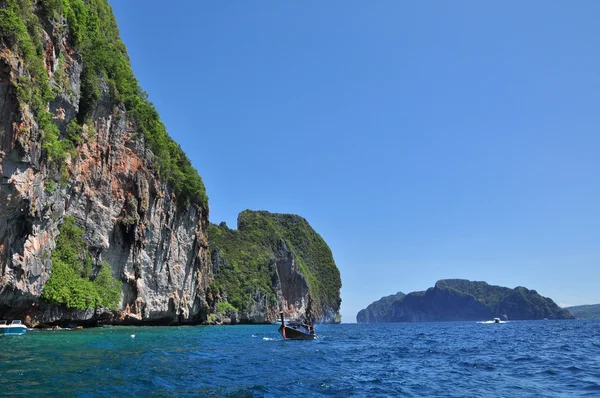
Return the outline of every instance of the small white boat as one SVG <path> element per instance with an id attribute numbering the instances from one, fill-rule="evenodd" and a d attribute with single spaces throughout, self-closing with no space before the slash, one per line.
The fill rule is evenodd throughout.
<path id="1" fill-rule="evenodd" d="M 500 318 L 494 318 L 494 323 L 500 323 L 501 322 Z"/>
<path id="2" fill-rule="evenodd" d="M 6 320 L 0 320 L 0 335 L 21 335 L 27 333 L 27 327 L 23 324 L 22 324 L 20 320 L 14 320 L 8 325 Z"/>

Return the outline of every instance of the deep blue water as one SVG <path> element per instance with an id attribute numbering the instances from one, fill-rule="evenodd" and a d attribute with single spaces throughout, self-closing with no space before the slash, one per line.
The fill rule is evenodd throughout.
<path id="1" fill-rule="evenodd" d="M 26 335 L 0 337 L 0 395 L 58 396 L 281 396 L 288 394 L 307 396 L 389 396 L 502 397 L 583 396 L 600 397 L 600 321 L 525 321 L 494 324 L 468 322 L 361 325 L 355 324 L 319 325 L 316 329 L 321 338 L 315 341 L 283 341 L 277 332 L 277 326 L 110 327 L 68 331 L 29 331 Z"/>

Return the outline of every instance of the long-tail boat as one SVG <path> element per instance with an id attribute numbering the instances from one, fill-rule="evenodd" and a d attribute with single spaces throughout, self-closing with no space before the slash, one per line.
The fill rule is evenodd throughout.
<path id="1" fill-rule="evenodd" d="M 313 326 L 305 323 L 297 322 L 289 322 L 286 326 L 283 312 L 281 312 L 281 325 L 278 330 L 284 339 L 301 340 L 310 340 L 317 339 L 318 337 L 315 332 Z"/>

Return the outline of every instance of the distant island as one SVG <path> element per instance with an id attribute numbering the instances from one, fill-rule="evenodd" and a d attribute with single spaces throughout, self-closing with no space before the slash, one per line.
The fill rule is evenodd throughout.
<path id="1" fill-rule="evenodd" d="M 394 295 L 383 297 L 357 313 L 357 323 L 413 322 L 434 321 L 450 321 L 489 320 L 496 317 L 506 320 L 565 319 L 574 319 L 573 315 L 565 309 L 559 307 L 552 299 L 542 296 L 535 291 L 522 287 L 510 288 L 492 285 L 485 282 L 460 279 L 447 279 L 436 282 L 435 286 L 424 291 L 413 292 L 406 295 L 400 292 Z"/>
<path id="2" fill-rule="evenodd" d="M 600 319 L 600 304 L 594 304 L 592 305 L 583 305 L 566 307 L 565 309 L 569 311 L 575 318 L 580 319 Z"/>

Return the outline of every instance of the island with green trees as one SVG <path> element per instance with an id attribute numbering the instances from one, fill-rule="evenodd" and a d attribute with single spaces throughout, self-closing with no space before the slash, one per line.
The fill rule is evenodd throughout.
<path id="1" fill-rule="evenodd" d="M 600 319 L 600 304 L 593 304 L 591 305 L 584 305 L 565 307 L 565 309 L 569 311 L 575 318 L 580 319 Z"/>
<path id="2" fill-rule="evenodd" d="M 534 290 L 530 290 L 524 287 L 510 288 L 492 285 L 483 282 L 460 279 L 447 279 L 436 282 L 435 286 L 424 291 L 413 292 L 406 295 L 401 294 L 385 297 L 371 304 L 357 314 L 357 322 L 362 323 L 435 321 L 483 321 L 498 318 L 505 320 L 566 319 L 573 319 L 573 315 L 566 310 L 559 307 L 552 299 L 542 296 Z"/>

